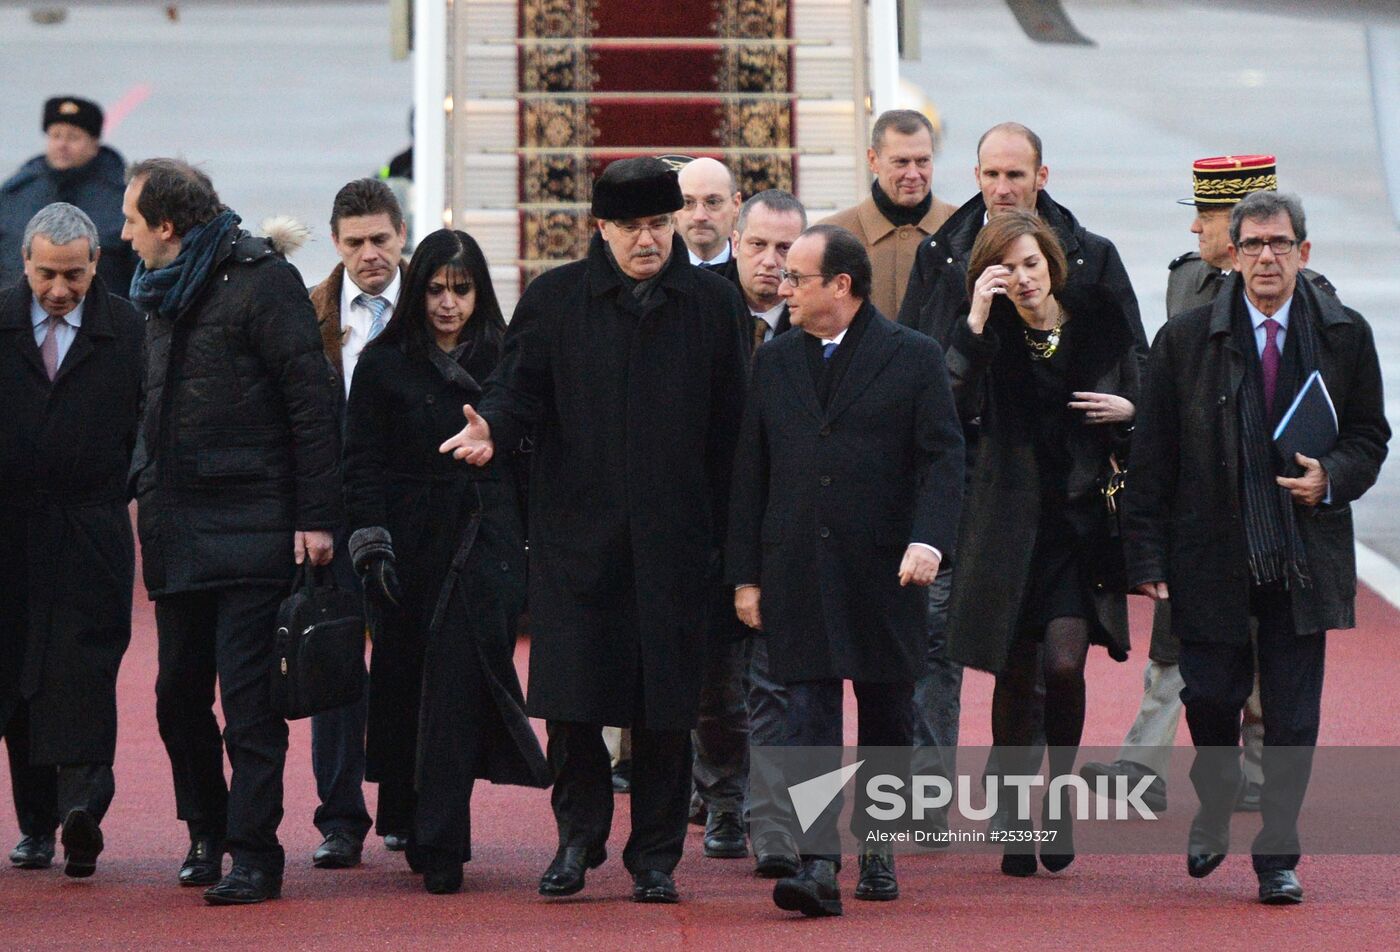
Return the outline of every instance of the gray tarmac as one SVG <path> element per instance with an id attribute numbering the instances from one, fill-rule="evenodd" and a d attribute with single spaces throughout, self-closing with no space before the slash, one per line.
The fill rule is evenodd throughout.
<path id="1" fill-rule="evenodd" d="M 1174 202 L 1189 195 L 1191 160 L 1226 153 L 1272 152 L 1278 156 L 1282 187 L 1304 197 L 1313 244 L 1313 263 L 1374 326 L 1388 387 L 1388 415 L 1400 427 L 1400 324 L 1393 313 L 1400 296 L 1400 231 L 1390 217 L 1375 136 L 1363 28 L 1352 23 L 1291 19 L 1178 4 L 1069 0 L 1068 12 L 1096 49 L 1047 47 L 1028 41 L 1000 0 L 929 0 L 922 13 L 923 58 L 902 68 L 937 106 L 947 134 L 935 174 L 935 193 L 958 204 L 974 193 L 975 140 L 987 126 L 1011 118 L 1025 123 L 1043 135 L 1051 194 L 1119 247 L 1139 294 L 1149 336 L 1162 324 L 1168 261 L 1196 244 L 1187 230 L 1193 211 Z M 171 24 L 158 9 L 74 9 L 62 26 L 35 26 L 23 10 L 0 9 L 0 175 L 42 149 L 37 117 L 46 96 L 67 92 L 134 106 L 109 138 L 129 159 L 174 153 L 204 165 L 227 202 L 253 225 L 269 214 L 288 213 L 312 226 L 313 241 L 292 259 L 311 283 L 336 262 L 326 223 L 333 191 L 350 178 L 371 173 L 406 145 L 412 67 L 390 59 L 387 3 L 321 7 L 272 2 L 240 7 L 191 7 Z M 1400 565 L 1400 461 L 1356 507 L 1358 538 Z"/>

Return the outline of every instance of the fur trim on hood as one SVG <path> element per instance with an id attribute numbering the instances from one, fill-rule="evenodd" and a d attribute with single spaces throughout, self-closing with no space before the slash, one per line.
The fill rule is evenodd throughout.
<path id="1" fill-rule="evenodd" d="M 265 219 L 260 226 L 264 236 L 270 241 L 275 251 L 284 257 L 288 257 L 301 248 L 310 238 L 310 229 L 290 216 L 280 215 Z"/>

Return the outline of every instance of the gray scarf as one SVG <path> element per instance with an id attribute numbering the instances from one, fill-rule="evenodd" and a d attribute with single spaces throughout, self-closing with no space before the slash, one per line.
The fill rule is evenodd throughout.
<path id="1" fill-rule="evenodd" d="M 1310 584 L 1306 552 L 1298 528 L 1296 512 L 1290 492 L 1275 481 L 1278 470 L 1276 454 L 1264 407 L 1261 363 L 1257 356 L 1254 331 L 1242 299 L 1232 303 L 1232 334 L 1249 349 L 1245 364 L 1245 375 L 1238 404 L 1241 433 L 1242 497 L 1252 582 L 1257 585 L 1282 581 L 1287 587 L 1294 578 L 1303 586 Z M 1298 381 L 1305 380 L 1317 366 L 1318 340 L 1307 295 L 1300 280 L 1290 311 L 1288 337 L 1298 342 Z M 1291 400 L 1294 395 L 1279 391 L 1274 400 Z"/>

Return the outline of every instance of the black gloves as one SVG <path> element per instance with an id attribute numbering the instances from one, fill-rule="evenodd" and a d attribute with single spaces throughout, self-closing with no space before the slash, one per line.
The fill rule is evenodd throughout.
<path id="1" fill-rule="evenodd" d="M 402 590 L 397 574 L 393 555 L 378 555 L 365 560 L 361 568 L 361 580 L 367 597 L 374 599 L 384 606 L 396 609 L 402 606 Z"/>

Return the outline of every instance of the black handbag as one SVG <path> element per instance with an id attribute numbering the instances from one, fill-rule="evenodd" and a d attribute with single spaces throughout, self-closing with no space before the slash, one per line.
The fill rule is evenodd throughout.
<path id="1" fill-rule="evenodd" d="M 359 701 L 365 685 L 365 626 L 360 596 L 340 589 L 329 570 L 322 572 L 324 584 L 318 584 L 318 571 L 307 559 L 298 569 L 291 594 L 283 601 L 277 613 L 276 644 L 272 681 L 273 707 L 280 716 L 292 721 Z"/>
<path id="2" fill-rule="evenodd" d="M 1103 506 L 1099 513 L 1098 528 L 1090 542 L 1093 583 L 1098 590 L 1124 594 L 1128 593 L 1126 561 L 1123 546 L 1122 519 L 1122 496 L 1127 484 L 1128 469 L 1120 463 L 1116 453 L 1110 453 L 1098 481 L 1098 488 L 1103 500 Z"/>

